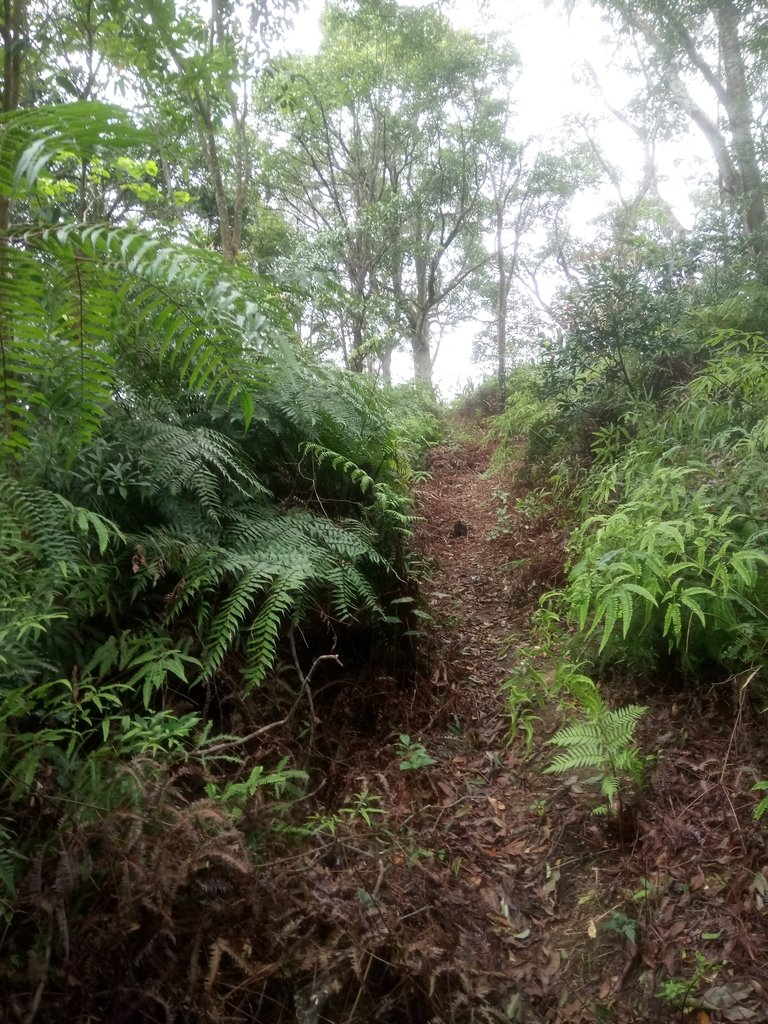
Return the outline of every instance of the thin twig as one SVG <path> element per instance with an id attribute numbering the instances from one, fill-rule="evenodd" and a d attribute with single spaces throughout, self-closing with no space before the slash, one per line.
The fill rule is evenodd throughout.
<path id="1" fill-rule="evenodd" d="M 315 725 L 320 721 L 316 716 L 311 689 L 309 685 L 313 675 L 321 663 L 330 660 L 341 666 L 341 662 L 337 655 L 333 654 L 322 655 L 315 659 L 306 675 L 302 672 L 295 643 L 295 629 L 293 625 L 288 633 L 288 638 L 293 661 L 301 686 L 299 697 L 305 695 L 309 706 L 310 714 L 310 728 L 309 745 L 311 750 L 314 746 Z"/>
<path id="2" fill-rule="evenodd" d="M 733 728 L 730 737 L 720 776 L 720 782 L 722 783 L 729 764 L 730 755 L 736 734 L 742 722 L 747 689 L 751 682 L 759 672 L 759 668 L 755 668 L 748 675 L 739 688 L 737 713 Z"/>
<path id="3" fill-rule="evenodd" d="M 203 751 L 206 756 L 220 753 L 225 750 L 248 743 L 272 730 L 288 723 L 293 716 L 305 695 L 310 706 L 311 724 L 311 740 L 314 735 L 314 725 L 317 721 L 315 715 L 313 702 L 309 684 L 314 673 L 320 664 L 326 661 L 333 661 L 341 667 L 342 663 L 336 654 L 328 654 L 322 655 L 315 659 L 306 675 L 302 671 L 299 663 L 295 643 L 293 627 L 288 635 L 294 664 L 300 683 L 299 693 L 286 715 L 281 719 L 264 726 L 245 736 L 234 740 L 223 742 L 207 748 Z"/>

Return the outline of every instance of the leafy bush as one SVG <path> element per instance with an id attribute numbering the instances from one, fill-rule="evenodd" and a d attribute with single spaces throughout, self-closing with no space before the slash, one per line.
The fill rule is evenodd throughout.
<path id="1" fill-rule="evenodd" d="M 503 402 L 500 400 L 497 380 L 492 377 L 484 380 L 478 385 L 471 383 L 466 386 L 461 394 L 453 403 L 452 410 L 454 417 L 459 420 L 464 420 L 474 423 L 502 413 Z"/>
<path id="2" fill-rule="evenodd" d="M 445 438 L 444 409 L 435 396 L 433 390 L 422 382 L 414 381 L 390 387 L 384 392 L 388 414 L 397 426 L 402 448 L 413 465 L 420 465 L 428 449 L 443 442 Z"/>
<path id="3" fill-rule="evenodd" d="M 4 364 L 0 411 L 0 791 L 16 812 L 15 829 L 0 819 L 0 835 L 12 845 L 0 858 L 0 912 L 19 949 L 28 941 L 17 915 L 19 878 L 31 866 L 40 869 L 60 839 L 98 860 L 95 887 L 133 878 L 159 913 L 171 915 L 173 898 L 157 893 L 145 841 L 152 832 L 158 855 L 172 850 L 177 862 L 163 866 L 172 892 L 234 843 L 242 864 L 243 836 L 227 830 L 265 786 L 282 791 L 303 774 L 282 762 L 267 774 L 240 746 L 243 737 L 214 734 L 238 716 L 222 709 L 267 680 L 281 644 L 293 663 L 293 692 L 285 720 L 311 695 L 292 640 L 297 627 L 321 624 L 329 647 L 347 626 L 376 624 L 384 639 L 408 630 L 392 613 L 392 602 L 410 587 L 406 546 L 412 513 L 404 490 L 411 468 L 380 392 L 372 382 L 314 363 L 293 338 L 278 286 L 226 265 L 214 254 L 187 249 L 140 231 L 75 224 L 13 228 L 0 241 L 0 263 L 7 286 L 0 297 L 0 351 Z M 85 161 L 120 133 L 129 146 L 134 138 L 123 113 L 96 103 L 5 118 L 6 144 L 0 157 L 0 191 L 15 204 L 24 205 L 39 173 L 63 151 Z M 72 887 L 41 897 L 34 911 L 41 934 L 54 935 L 50 906 L 64 923 Z M 110 828 L 127 844 L 110 876 Z M 251 829 L 256 845 L 270 823 Z"/>
<path id="4" fill-rule="evenodd" d="M 492 420 L 491 436 L 499 442 L 494 457 L 495 463 L 503 465 L 514 456 L 521 441 L 535 430 L 537 423 L 541 423 L 552 411 L 552 406 L 541 396 L 541 367 L 533 365 L 521 365 L 512 369 L 508 376 L 505 409 Z"/>
<path id="5" fill-rule="evenodd" d="M 593 468 L 581 487 L 582 504 L 595 512 L 575 533 L 571 542 L 570 584 L 563 598 L 564 614 L 603 659 L 649 668 L 671 652 L 687 672 L 716 664 L 730 671 L 765 662 L 768 649 L 768 621 L 763 610 L 768 596 L 768 557 L 765 552 L 767 477 L 764 457 L 768 440 L 768 388 L 765 383 L 768 342 L 759 336 L 730 332 L 712 338 L 713 358 L 685 387 L 678 388 L 660 416 L 651 404 L 624 418 L 625 436 L 617 440 L 615 429 L 595 436 Z"/>

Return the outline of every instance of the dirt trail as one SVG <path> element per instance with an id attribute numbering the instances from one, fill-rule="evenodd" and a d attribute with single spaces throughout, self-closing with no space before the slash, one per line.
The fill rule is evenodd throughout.
<path id="1" fill-rule="evenodd" d="M 467 983 L 480 996 L 483 990 L 472 973 L 481 961 L 488 973 L 486 1011 L 504 1004 L 508 1021 L 566 1020 L 558 1014 L 558 979 L 563 967 L 562 934 L 554 928 L 561 870 L 556 861 L 557 838 L 542 812 L 543 793 L 552 787 L 549 780 L 542 786 L 540 774 L 525 763 L 524 750 L 508 741 L 510 721 L 501 687 L 518 661 L 518 648 L 525 638 L 529 616 L 541 592 L 557 584 L 562 564 L 562 537 L 549 521 L 514 513 L 513 486 L 487 473 L 491 452 L 478 444 L 434 450 L 430 462 L 431 479 L 419 489 L 419 512 L 424 520 L 417 531 L 417 544 L 435 564 L 428 600 L 435 620 L 436 653 L 432 679 L 442 714 L 420 738 L 440 759 L 429 775 L 440 805 L 421 808 L 420 827 L 442 837 L 444 856 L 454 876 L 447 879 L 458 900 L 468 888 L 473 895 L 477 923 L 483 934 L 465 935 L 463 941 L 470 968 Z"/>
<path id="2" fill-rule="evenodd" d="M 515 488 L 485 474 L 490 453 L 476 444 L 435 450 L 430 465 L 431 479 L 421 487 L 418 544 L 436 563 L 429 599 L 438 643 L 432 673 L 433 695 L 441 710 L 418 735 L 438 763 L 412 782 L 402 797 L 412 807 L 411 826 L 426 837 L 448 870 L 442 872 L 446 902 L 475 914 L 477 926 L 459 921 L 459 944 L 450 955 L 465 957 L 463 984 L 474 992 L 479 1017 L 457 1014 L 455 1020 L 503 1020 L 564 1024 L 599 1021 L 680 1021 L 679 999 L 656 997 L 665 979 L 677 979 L 696 1024 L 768 1020 L 768 847 L 766 832 L 752 820 L 749 783 L 766 771 L 746 715 L 725 714 L 717 694 L 663 694 L 657 681 L 645 695 L 618 690 L 613 705 L 639 698 L 651 705 L 643 723 L 641 745 L 657 756 L 639 807 L 638 832 L 627 849 L 590 813 L 592 789 L 582 778 L 559 779 L 542 773 L 553 752 L 544 742 L 563 715 L 554 707 L 537 708 L 536 743 L 530 757 L 520 737 L 509 744 L 509 720 L 499 688 L 518 661 L 518 648 L 526 642 L 526 624 L 540 594 L 561 582 L 564 536 L 547 520 L 516 512 L 510 495 L 500 524 L 498 492 Z M 425 933 L 439 946 L 439 914 Z M 425 778 L 433 794 L 424 798 Z"/>
<path id="3" fill-rule="evenodd" d="M 431 604 L 439 622 L 448 627 L 442 631 L 441 637 L 454 673 L 480 674 L 487 683 L 500 684 L 511 661 L 505 652 L 506 642 L 519 623 L 511 610 L 509 576 L 503 569 L 512 549 L 508 538 L 502 540 L 498 517 L 499 502 L 495 494 L 500 488 L 499 481 L 487 476 L 489 452 L 479 446 L 468 446 L 454 450 L 440 449 L 433 454 L 430 464 L 433 479 L 419 490 L 420 510 L 426 522 L 418 532 L 423 549 L 437 562 Z"/>
<path id="4" fill-rule="evenodd" d="M 429 601 L 436 620 L 441 653 L 453 679 L 471 679 L 483 689 L 483 697 L 494 694 L 493 706 L 498 705 L 498 689 L 516 663 L 514 638 L 526 635 L 528 619 L 542 591 L 557 586 L 562 579 L 564 534 L 546 517 L 531 517 L 515 510 L 515 492 L 520 490 L 506 477 L 488 472 L 492 450 L 479 444 L 468 444 L 434 450 L 430 460 L 431 480 L 419 489 L 419 511 L 424 520 L 417 531 L 417 544 L 436 564 Z M 483 707 L 483 718 L 490 711 L 487 705 Z"/>

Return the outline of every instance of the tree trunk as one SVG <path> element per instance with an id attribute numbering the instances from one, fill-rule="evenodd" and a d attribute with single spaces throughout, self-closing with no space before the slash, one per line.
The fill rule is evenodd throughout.
<path id="1" fill-rule="evenodd" d="M 230 222 L 227 195 L 220 163 L 218 145 L 214 126 L 207 103 L 199 96 L 197 106 L 201 134 L 214 193 L 218 217 L 222 255 L 227 262 L 233 262 L 237 254 Z"/>
<path id="2" fill-rule="evenodd" d="M 392 382 L 391 364 L 392 362 L 392 352 L 391 348 L 387 348 L 381 356 L 381 372 L 383 381 L 389 386 Z"/>
<path id="3" fill-rule="evenodd" d="M 666 82 L 673 100 L 693 121 L 707 140 L 717 163 L 722 189 L 734 198 L 738 195 L 740 184 L 739 174 L 733 162 L 726 137 L 718 124 L 712 120 L 702 107 L 694 98 L 675 65 L 670 62 L 666 43 L 651 21 L 635 9 L 631 2 L 620 6 L 621 13 L 633 30 L 639 33 L 664 62 Z M 692 60 L 696 63 L 693 44 L 689 40 L 686 47 Z M 714 86 L 719 99 L 723 98 L 722 89 Z M 697 64 L 700 70 L 702 63 L 700 59 Z"/>
<path id="4" fill-rule="evenodd" d="M 432 386 L 432 363 L 429 334 L 429 320 L 427 316 L 419 316 L 415 325 L 411 340 L 414 370 L 414 376 L 416 380 Z"/>
<path id="5" fill-rule="evenodd" d="M 3 23 L 0 27 L 0 38 L 2 38 L 3 52 L 2 112 L 6 114 L 14 111 L 19 107 L 22 63 L 25 49 L 24 36 L 24 28 L 26 11 L 25 0 L 3 0 Z M 7 233 L 10 221 L 10 199 L 4 195 L 0 197 L 0 233 Z"/>
<path id="6" fill-rule="evenodd" d="M 3 43 L 3 63 L 2 108 L 4 114 L 16 110 L 19 104 L 21 79 L 21 67 L 26 48 L 25 42 L 24 27 L 26 11 L 25 0 L 3 0 L 3 23 L 0 27 L 0 33 Z"/>
<path id="7" fill-rule="evenodd" d="M 363 322 L 359 317 L 355 316 L 353 320 L 351 328 L 352 338 L 352 343 L 349 355 L 349 369 L 353 372 L 361 374 L 364 370 L 365 359 L 363 349 L 363 343 L 364 339 L 363 330 Z"/>
<path id="8" fill-rule="evenodd" d="M 505 264 L 503 241 L 504 211 L 502 204 L 498 202 L 496 210 L 496 256 L 498 276 L 498 287 L 496 317 L 497 379 L 499 404 L 502 409 L 506 398 L 506 353 L 507 307 L 509 289 Z"/>
<path id="9" fill-rule="evenodd" d="M 678 28 L 678 35 L 689 58 L 715 93 L 727 116 L 727 129 L 731 138 L 706 113 L 694 98 L 675 67 L 668 63 L 666 76 L 672 98 L 702 131 L 716 159 L 721 181 L 721 188 L 742 208 L 746 230 L 756 255 L 764 259 L 768 253 L 768 243 L 763 235 L 767 218 L 762 179 L 753 133 L 752 103 L 746 74 L 742 44 L 739 35 L 739 12 L 732 0 L 713 0 L 707 7 L 715 19 L 722 62 L 724 85 L 697 51 L 688 33 Z M 644 36 L 647 43 L 663 58 L 666 50 L 665 43 L 650 20 L 636 12 L 630 2 L 620 8 L 629 25 Z"/>
<path id="10" fill-rule="evenodd" d="M 735 160 L 740 175 L 746 227 L 756 253 L 760 256 L 766 256 L 766 240 L 761 236 L 766 222 L 766 209 L 763 193 L 763 184 L 752 131 L 751 99 L 747 82 L 741 44 L 738 33 L 738 12 L 729 0 L 721 0 L 715 7 L 715 12 L 718 28 L 726 90 L 725 102 L 732 136 Z"/>

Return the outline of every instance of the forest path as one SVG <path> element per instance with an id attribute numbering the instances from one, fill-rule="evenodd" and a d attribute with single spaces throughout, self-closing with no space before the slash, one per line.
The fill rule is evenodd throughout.
<path id="1" fill-rule="evenodd" d="M 498 690 L 515 661 L 508 640 L 519 626 L 520 614 L 514 615 L 510 607 L 511 583 L 506 565 L 512 555 L 509 538 L 502 536 L 499 519 L 499 493 L 504 490 L 499 480 L 488 474 L 490 451 L 478 443 L 434 449 L 429 460 L 431 480 L 419 488 L 419 512 L 425 521 L 417 529 L 417 542 L 422 551 L 436 563 L 429 595 L 430 609 L 436 620 L 436 635 L 440 652 L 439 677 L 447 684 L 466 681 L 478 687 L 484 722 L 488 725 L 488 689 L 498 697 L 493 703 L 499 707 Z M 506 716 L 493 715 L 493 722 L 506 728 Z"/>
<path id="2" fill-rule="evenodd" d="M 517 507 L 525 502 L 526 490 L 514 478 L 516 467 L 508 465 L 502 474 L 489 471 L 493 448 L 479 442 L 466 443 L 433 449 L 429 462 L 431 479 L 418 489 L 418 510 L 424 521 L 417 530 L 417 545 L 437 564 L 429 599 L 438 624 L 438 639 L 454 674 L 481 678 L 484 684 L 498 688 L 518 661 L 511 638 L 527 636 L 530 614 L 537 607 L 540 594 L 563 583 L 566 533 L 556 526 L 552 515 Z"/>
<path id="3" fill-rule="evenodd" d="M 555 833 L 542 810 L 558 783 L 540 773 L 550 754 L 546 749 L 529 760 L 523 734 L 510 743 L 510 719 L 502 686 L 520 662 L 520 648 L 529 641 L 529 618 L 541 592 L 557 585 L 562 572 L 564 537 L 547 517 L 532 516 L 515 507 L 515 496 L 525 496 L 510 475 L 489 473 L 492 449 L 481 443 L 469 441 L 432 450 L 429 461 L 430 479 L 418 488 L 416 545 L 434 564 L 426 595 L 433 619 L 432 697 L 440 710 L 417 738 L 439 761 L 427 771 L 434 798 L 424 803 L 418 816 L 423 836 L 429 835 L 445 867 L 444 882 L 465 915 L 454 922 L 463 936 L 460 953 L 466 959 L 467 988 L 487 993 L 488 1004 L 506 1007 L 507 1020 L 579 1020 L 576 1004 L 565 1005 L 565 1018 L 558 1008 L 564 943 L 573 944 L 563 931 L 556 907 L 562 870 L 557 856 L 566 819 Z M 412 807 L 417 803 L 427 776 L 413 772 Z"/>
<path id="4" fill-rule="evenodd" d="M 555 524 L 552 514 L 534 514 L 524 506 L 527 489 L 514 480 L 516 466 L 507 466 L 503 472 L 490 469 L 493 448 L 480 442 L 470 441 L 433 449 L 429 461 L 430 479 L 417 489 L 417 512 L 421 519 L 416 530 L 416 545 L 432 563 L 433 571 L 425 594 L 435 624 L 432 629 L 436 650 L 433 681 L 452 691 L 465 725 L 479 727 L 478 739 L 488 746 L 505 745 L 510 721 L 501 687 L 521 663 L 520 650 L 530 642 L 530 618 L 542 593 L 563 583 L 566 533 Z"/>
<path id="5" fill-rule="evenodd" d="M 419 488 L 417 546 L 436 564 L 426 594 L 433 618 L 432 702 L 439 710 L 415 736 L 438 761 L 425 770 L 404 773 L 402 798 L 411 810 L 409 821 L 433 857 L 432 878 L 444 895 L 438 897 L 424 941 L 445 949 L 445 931 L 453 933 L 452 964 L 480 1015 L 457 1012 L 451 1019 L 526 1021 L 530 1024 L 574 1024 L 603 1021 L 676 1022 L 683 1019 L 678 995 L 683 991 L 696 1024 L 718 1024 L 738 1020 L 768 1023 L 768 848 L 763 830 L 752 820 L 751 779 L 761 776 L 758 732 L 742 706 L 735 717 L 716 688 L 666 692 L 663 679 L 638 684 L 618 676 L 603 692 L 613 707 L 634 701 L 650 705 L 637 736 L 642 752 L 653 754 L 638 805 L 638 835 L 622 847 L 603 819 L 590 816 L 597 789 L 582 772 L 565 779 L 543 773 L 554 753 L 545 741 L 566 718 L 557 698 L 524 706 L 531 732 L 512 735 L 503 684 L 511 676 L 522 693 L 532 683 L 522 668 L 533 643 L 529 620 L 542 592 L 562 584 L 565 535 L 546 514 L 537 515 L 523 487 L 507 476 L 487 474 L 491 451 L 475 442 L 434 449 L 428 466 L 432 477 Z M 673 979 L 667 998 L 657 997 L 668 977 Z"/>

